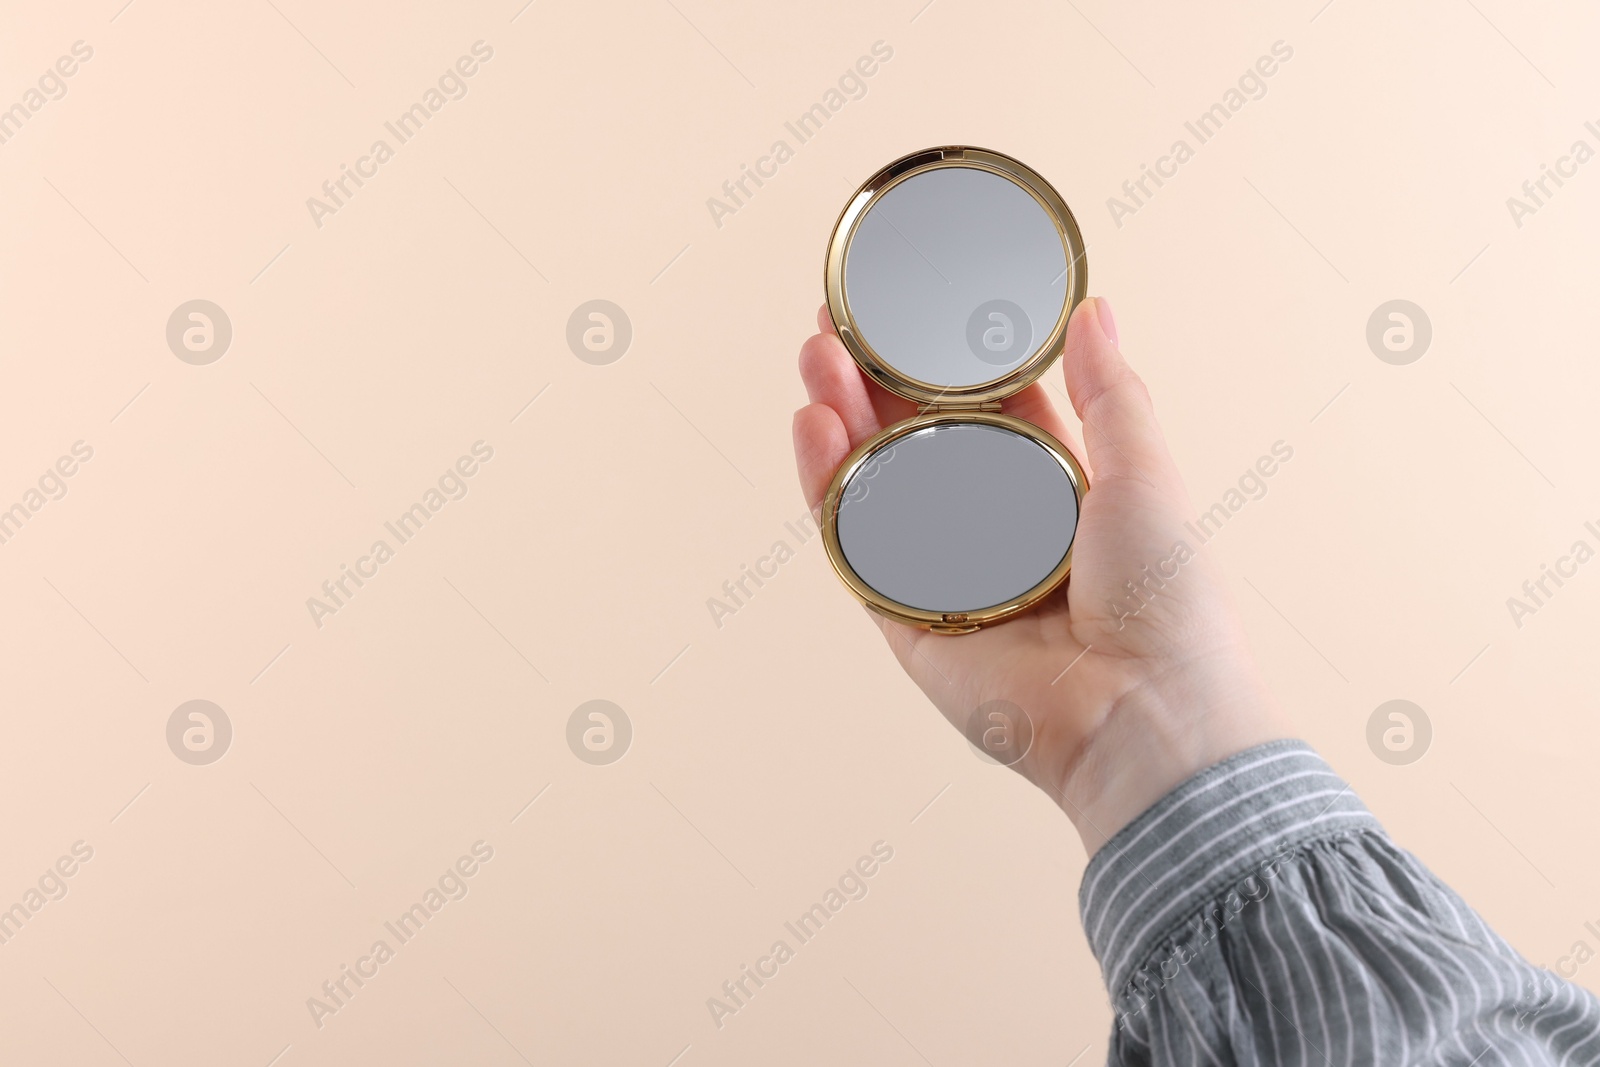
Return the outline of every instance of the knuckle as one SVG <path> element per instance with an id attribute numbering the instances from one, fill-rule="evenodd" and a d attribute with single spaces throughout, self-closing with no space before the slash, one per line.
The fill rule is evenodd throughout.
<path id="1" fill-rule="evenodd" d="M 1152 402 L 1148 388 L 1141 378 L 1129 371 L 1091 391 L 1079 406 L 1080 415 L 1090 416 L 1109 399 L 1125 400 L 1130 397 L 1135 404 L 1147 410 L 1151 408 Z"/>

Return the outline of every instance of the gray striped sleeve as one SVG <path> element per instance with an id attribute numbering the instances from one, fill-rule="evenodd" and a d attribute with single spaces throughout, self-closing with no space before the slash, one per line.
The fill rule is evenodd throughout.
<path id="1" fill-rule="evenodd" d="M 1304 742 L 1278 741 L 1247 750 L 1193 776 L 1115 835 L 1093 858 L 1080 887 L 1080 913 L 1116 1011 L 1109 1064 L 1192 1064 L 1355 1065 L 1416 1063 L 1474 1065 L 1600 1065 L 1600 1004 L 1592 994 L 1528 963 L 1415 858 L 1395 845 L 1343 780 Z"/>

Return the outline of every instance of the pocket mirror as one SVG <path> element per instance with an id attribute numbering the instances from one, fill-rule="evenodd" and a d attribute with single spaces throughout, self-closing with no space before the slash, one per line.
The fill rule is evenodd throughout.
<path id="1" fill-rule="evenodd" d="M 1069 450 L 1045 430 L 1003 412 L 1002 400 L 1035 381 L 1061 354 L 1068 318 L 1087 290 L 1081 235 L 1067 205 L 1042 177 L 1019 161 L 992 151 L 951 146 L 914 153 L 883 167 L 854 194 L 835 224 L 825 263 L 829 314 L 846 349 L 873 381 L 920 404 L 918 415 L 886 428 L 855 450 L 836 473 L 824 503 L 823 526 L 830 562 L 851 591 L 880 614 L 938 632 L 964 633 L 1016 615 L 1065 582 L 1086 479 Z"/>

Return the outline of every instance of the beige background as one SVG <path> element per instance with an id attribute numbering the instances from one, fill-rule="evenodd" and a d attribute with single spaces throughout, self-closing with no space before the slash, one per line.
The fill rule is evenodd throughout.
<path id="1" fill-rule="evenodd" d="M 12 505 L 79 439 L 95 456 L 0 551 L 5 742 L 0 748 L 0 907 L 11 904 L 80 839 L 95 855 L 0 951 L 0 1061 L 35 1064 L 742 1064 L 1089 1063 L 1102 1059 L 1111 1016 L 1076 918 L 1082 851 L 1064 816 L 1021 779 L 980 761 L 906 681 L 829 571 L 819 539 L 799 546 L 782 524 L 803 514 L 788 442 L 797 346 L 812 329 L 827 229 L 853 187 L 889 158 L 933 143 L 972 143 L 1011 152 L 1043 171 L 1074 207 L 1090 245 L 1090 290 L 1113 298 L 1125 349 L 1149 381 L 1198 507 L 1209 506 L 1278 439 L 1295 455 L 1216 540 L 1270 678 L 1295 720 L 1392 829 L 1536 962 L 1555 967 L 1600 915 L 1600 864 L 1590 823 L 1600 739 L 1592 671 L 1600 564 L 1588 565 L 1519 630 L 1504 602 L 1598 520 L 1592 309 L 1600 163 L 1588 164 L 1518 229 L 1505 202 L 1600 119 L 1591 8 L 1484 0 L 1215 5 L 843 2 L 809 10 L 698 0 L 327 5 L 295 0 L 7 3 L 0 38 L 0 107 L 14 104 L 79 39 L 95 54 L 0 150 L 0 508 Z M 722 1030 L 704 1004 L 880 838 L 895 859 Z M 305 1003 L 480 838 L 495 858 L 336 1015 L 315 1026 Z M 343 608 L 316 628 L 304 603 L 480 439 L 495 458 Z M 1294 57 L 1147 205 L 1116 227 L 1105 203 L 1281 39 Z M 494 58 L 321 229 L 305 205 L 479 39 Z M 715 226 L 705 203 L 881 39 L 894 56 L 737 214 Z M 580 763 L 564 741 L 572 710 L 596 697 L 617 702 L 633 722 L 632 750 L 609 767 Z M 1390 767 L 1366 747 L 1367 717 L 1393 697 L 1420 704 L 1435 730 L 1425 759 Z M 1418 363 L 1381 363 L 1363 336 L 1374 307 L 1400 297 L 1426 309 L 1435 339 Z M 624 307 L 635 337 L 619 362 L 590 366 L 566 347 L 568 314 L 595 297 Z M 167 316 L 194 297 L 225 308 L 235 335 L 223 359 L 193 367 L 167 349 Z M 225 708 L 235 736 L 219 762 L 191 767 L 166 747 L 167 717 L 191 698 Z M 798 554 L 718 629 L 705 603 L 781 538 Z"/>

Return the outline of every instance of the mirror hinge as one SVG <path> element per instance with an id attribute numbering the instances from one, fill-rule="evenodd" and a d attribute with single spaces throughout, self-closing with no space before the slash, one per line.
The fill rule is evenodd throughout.
<path id="1" fill-rule="evenodd" d="M 979 411 L 999 413 L 1002 409 L 1002 405 L 999 399 L 976 404 L 959 402 L 946 404 L 935 403 L 919 405 L 919 414 L 927 415 Z"/>

